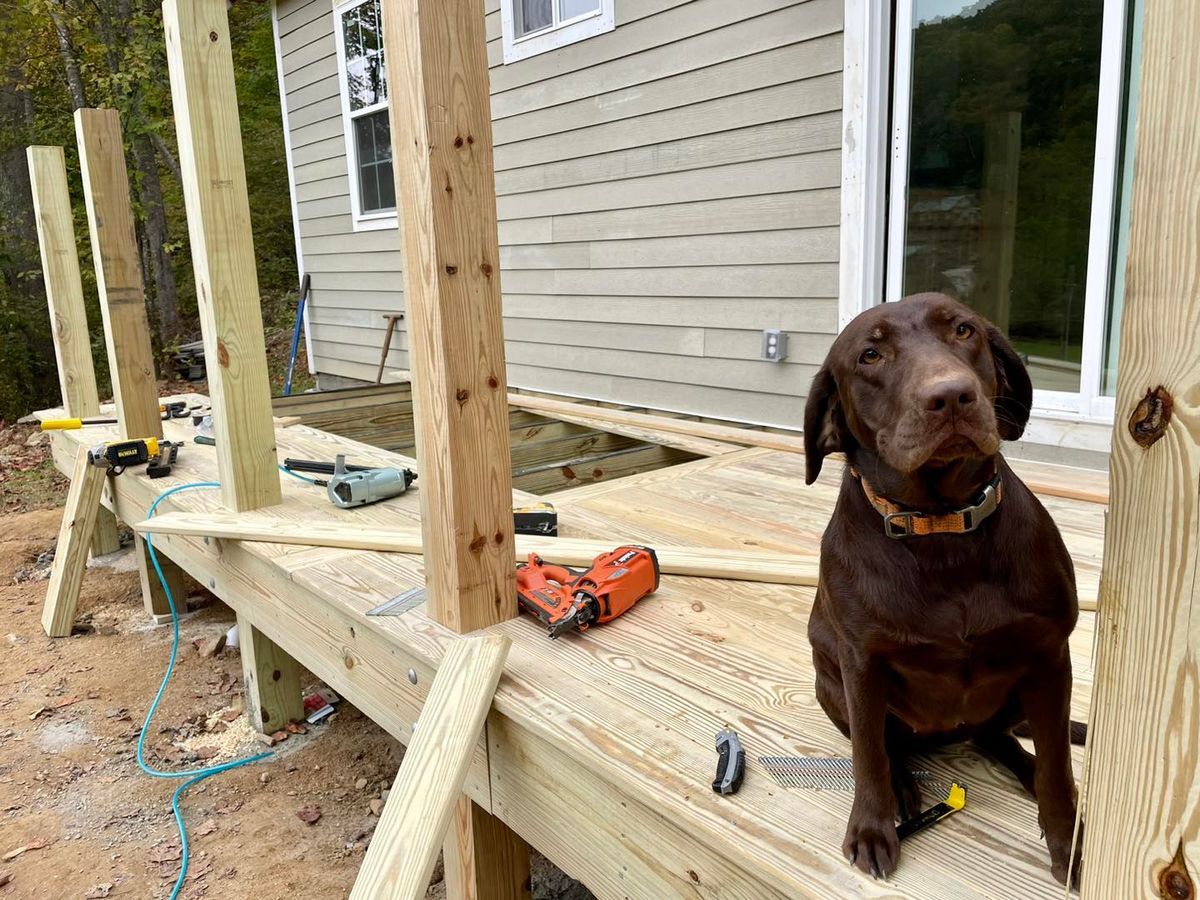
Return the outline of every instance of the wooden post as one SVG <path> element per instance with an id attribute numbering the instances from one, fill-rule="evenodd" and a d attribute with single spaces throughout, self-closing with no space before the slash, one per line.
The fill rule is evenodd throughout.
<path id="1" fill-rule="evenodd" d="M 29 146 L 27 150 L 32 196 L 40 246 L 43 274 L 58 370 L 63 407 L 68 417 L 80 418 L 99 414 L 99 398 L 90 342 L 63 148 L 56 146 Z M 92 535 L 91 550 L 93 555 L 103 555 L 119 550 L 117 520 L 109 510 L 102 508 L 98 511 Z"/>
<path id="2" fill-rule="evenodd" d="M 502 822 L 465 796 L 460 794 L 444 847 L 444 869 L 448 897 L 466 900 L 528 900 L 532 897 L 530 883 L 530 846 Z"/>
<path id="3" fill-rule="evenodd" d="M 157 388 L 138 247 L 136 241 L 120 122 L 116 111 L 111 109 L 80 109 L 75 112 L 75 123 L 87 212 L 114 397 L 121 436 L 131 438 L 162 437 Z"/>
<path id="4" fill-rule="evenodd" d="M 463 782 L 507 657 L 511 639 L 501 634 L 460 640 L 449 648 L 432 684 L 395 781 L 350 896 L 352 900 L 423 900 L 442 840 L 459 804 Z M 502 896 L 491 892 L 483 896 Z"/>
<path id="5" fill-rule="evenodd" d="M 49 637 L 67 637 L 71 634 L 90 543 L 106 474 L 106 470 L 90 465 L 87 460 L 87 449 L 81 446 L 77 452 L 67 499 L 63 514 L 43 612 L 42 624 Z"/>
<path id="6" fill-rule="evenodd" d="M 397 201 L 402 221 L 406 311 L 410 319 L 410 348 L 428 608 L 431 617 L 461 634 L 516 617 L 510 455 L 488 70 L 482 3 L 477 0 L 383 0 L 384 40 L 391 81 L 389 102 Z M 497 833 L 509 833 L 500 822 L 492 832 L 472 831 L 474 816 L 447 836 L 445 856 L 477 871 L 499 872 L 516 837 L 497 843 Z M 452 892 L 450 900 L 478 900 L 505 895 L 486 890 L 479 899 Z"/>
<path id="7" fill-rule="evenodd" d="M 141 534 L 135 534 L 134 554 L 137 562 L 144 607 L 146 612 L 157 619 L 170 616 L 170 602 L 154 568 L 144 539 Z M 189 588 L 189 578 L 186 572 L 161 552 L 156 552 L 159 564 L 175 602 L 179 614 L 186 612 L 186 599 Z"/>
<path id="8" fill-rule="evenodd" d="M 1179 126 L 1200 116 L 1200 6 L 1192 0 L 1146 0 L 1128 257 L 1111 467 L 1112 480 L 1096 638 L 1095 688 L 1092 703 L 1082 896 L 1090 898 L 1196 897 L 1200 873 L 1200 407 L 1200 266 L 1196 252 L 1197 211 L 1200 207 L 1200 131 Z"/>
<path id="9" fill-rule="evenodd" d="M 517 612 L 512 554 L 513 533 L 510 458 L 488 78 L 482 3 L 477 0 L 383 0 L 385 52 L 391 77 L 390 102 L 398 208 L 403 220 L 405 308 L 413 324 L 409 332 L 429 615 L 453 630 L 466 633 L 514 617 Z"/>
<path id="10" fill-rule="evenodd" d="M 252 724 L 261 732 L 269 734 L 285 727 L 289 721 L 299 721 L 304 718 L 302 690 L 299 664 L 258 629 L 254 628 L 249 620 L 240 613 L 237 617 L 239 643 L 247 701 L 247 713 Z"/>
<path id="11" fill-rule="evenodd" d="M 281 495 L 259 293 L 225 0 L 169 0 L 162 6 L 179 155 L 215 429 L 222 500 L 229 509 L 243 511 L 281 503 Z"/>

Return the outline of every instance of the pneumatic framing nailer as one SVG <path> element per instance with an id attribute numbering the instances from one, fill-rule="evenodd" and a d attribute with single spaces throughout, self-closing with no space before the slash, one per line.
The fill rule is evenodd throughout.
<path id="1" fill-rule="evenodd" d="M 658 588 L 660 572 L 657 557 L 652 549 L 643 546 L 627 545 L 597 556 L 587 571 L 547 564 L 532 552 L 527 562 L 518 566 L 516 576 L 519 605 L 547 625 L 551 639 L 572 630 L 586 630 L 591 623 L 607 623 L 632 608 L 637 602 Z"/>

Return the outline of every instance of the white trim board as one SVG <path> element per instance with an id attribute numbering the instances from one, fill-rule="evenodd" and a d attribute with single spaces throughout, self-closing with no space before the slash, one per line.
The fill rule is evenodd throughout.
<path id="1" fill-rule="evenodd" d="M 514 11 L 514 3 L 520 0 L 501 0 L 502 55 L 504 64 L 509 64 L 544 53 L 611 31 L 615 28 L 614 0 L 599 0 L 599 9 L 546 28 L 521 38 L 516 38 L 516 17 Z M 555 7 L 555 17 L 559 0 L 551 0 Z"/>
<path id="2" fill-rule="evenodd" d="M 299 284 L 303 285 L 304 264 L 291 136 L 291 131 L 281 44 L 277 0 L 272 0 L 271 9 L 273 36 L 282 121 L 282 126 L 296 257 Z M 309 313 L 310 303 L 306 301 L 303 314 L 306 362 L 309 373 L 315 375 L 317 370 L 312 345 Z"/>

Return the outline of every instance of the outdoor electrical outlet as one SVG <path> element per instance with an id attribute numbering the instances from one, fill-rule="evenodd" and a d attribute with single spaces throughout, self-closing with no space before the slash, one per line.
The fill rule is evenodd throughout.
<path id="1" fill-rule="evenodd" d="M 763 330 L 761 358 L 773 362 L 781 362 L 787 358 L 788 334 L 776 329 Z"/>

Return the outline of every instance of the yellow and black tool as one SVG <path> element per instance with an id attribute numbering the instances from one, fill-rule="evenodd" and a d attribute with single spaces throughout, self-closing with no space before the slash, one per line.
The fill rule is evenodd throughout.
<path id="1" fill-rule="evenodd" d="M 114 417 L 94 417 L 90 418 L 70 418 L 41 421 L 40 427 L 42 431 L 65 430 L 73 430 L 91 426 L 102 426 L 118 424 L 118 419 Z M 159 405 L 160 416 L 164 420 L 187 417 L 192 408 L 184 401 L 171 401 Z"/>
<path id="2" fill-rule="evenodd" d="M 147 475 L 151 478 L 159 478 L 169 474 L 178 454 L 179 443 L 152 438 L 109 441 L 88 450 L 88 464 L 107 469 L 114 476 L 122 473 L 128 466 L 147 464 Z"/>

